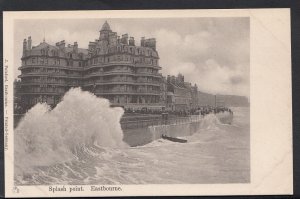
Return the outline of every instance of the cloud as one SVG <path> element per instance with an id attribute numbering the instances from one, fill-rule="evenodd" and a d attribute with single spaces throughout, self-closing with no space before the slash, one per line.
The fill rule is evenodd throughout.
<path id="1" fill-rule="evenodd" d="M 229 45 L 227 40 L 214 32 L 205 31 L 201 31 L 194 34 L 190 34 L 183 36 L 174 31 L 164 29 L 160 29 L 155 34 L 158 41 L 158 50 L 160 57 L 160 64 L 162 67 L 162 73 L 165 75 L 169 74 L 174 75 L 180 73 L 184 75 L 186 81 L 197 84 L 199 89 L 205 92 L 224 94 L 233 94 L 249 96 L 249 40 L 232 40 Z"/>
<path id="2" fill-rule="evenodd" d="M 78 42 L 79 47 L 82 48 L 87 48 L 90 40 L 91 41 L 94 41 L 92 40 L 96 39 L 99 37 L 99 33 L 97 31 L 87 30 L 82 30 L 74 32 L 72 32 L 66 29 L 56 29 L 46 38 L 48 43 L 53 44 L 54 44 L 59 41 L 64 40 L 65 40 L 67 44 L 73 44 L 74 42 Z M 91 40 L 91 38 L 95 38 L 93 39 Z"/>
<path id="3" fill-rule="evenodd" d="M 157 48 L 160 58 L 160 65 L 164 76 L 182 74 L 185 76 L 185 80 L 191 82 L 192 84 L 196 83 L 201 91 L 212 93 L 245 95 L 249 97 L 249 73 L 250 63 L 249 18 L 178 18 L 176 19 L 110 19 L 108 20 L 113 31 L 115 31 L 120 35 L 127 33 L 131 36 L 135 36 L 136 45 L 140 45 L 140 38 L 144 36 L 147 38 L 155 37 L 157 41 Z M 71 44 L 77 40 L 80 48 L 87 48 L 89 41 L 93 41 L 99 37 L 99 30 L 106 19 L 81 19 L 69 20 L 21 20 L 14 25 L 19 28 L 14 32 L 15 48 L 15 74 L 21 74 L 17 69 L 20 62 L 20 58 L 22 54 L 22 40 L 31 34 L 33 41 L 33 45 L 37 45 L 43 40 L 43 29 L 46 34 L 46 42 L 55 45 L 56 42 L 63 40 Z"/>

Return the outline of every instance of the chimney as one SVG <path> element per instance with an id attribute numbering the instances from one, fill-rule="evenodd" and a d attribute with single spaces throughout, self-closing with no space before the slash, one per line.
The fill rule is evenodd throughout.
<path id="1" fill-rule="evenodd" d="M 60 49 L 65 48 L 65 40 L 63 40 L 61 41 L 56 43 L 56 46 L 60 48 Z"/>
<path id="2" fill-rule="evenodd" d="M 96 43 L 94 42 L 89 42 L 89 43 L 88 47 L 89 51 L 93 51 L 95 49 L 96 45 Z"/>
<path id="3" fill-rule="evenodd" d="M 156 39 L 155 38 L 151 38 L 149 42 L 150 44 L 150 46 L 148 47 L 150 47 L 155 50 L 156 50 Z"/>
<path id="4" fill-rule="evenodd" d="M 141 46 L 144 47 L 145 45 L 145 37 L 142 37 L 141 40 Z"/>
<path id="5" fill-rule="evenodd" d="M 25 38 L 23 41 L 23 54 L 24 56 L 27 49 L 27 42 Z"/>
<path id="6" fill-rule="evenodd" d="M 28 47 L 27 45 L 29 51 L 30 49 L 31 51 L 32 43 L 31 36 L 29 36 L 28 39 Z"/>
<path id="7" fill-rule="evenodd" d="M 134 37 L 130 37 L 129 42 L 130 47 L 131 46 L 135 46 L 135 42 Z"/>
<path id="8" fill-rule="evenodd" d="M 78 43 L 76 42 L 74 42 L 73 49 L 74 52 L 77 53 L 78 53 Z"/>
<path id="9" fill-rule="evenodd" d="M 128 45 L 128 34 L 123 34 L 121 39 L 121 43 L 122 43 L 126 45 Z"/>
<path id="10" fill-rule="evenodd" d="M 156 39 L 154 38 L 149 38 L 151 39 L 146 39 L 144 42 L 144 46 L 147 47 L 149 47 L 155 50 L 156 50 Z"/>

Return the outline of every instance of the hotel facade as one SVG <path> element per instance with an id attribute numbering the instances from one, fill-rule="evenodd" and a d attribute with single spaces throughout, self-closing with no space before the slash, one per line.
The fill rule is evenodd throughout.
<path id="1" fill-rule="evenodd" d="M 112 31 L 108 23 L 106 21 L 100 30 L 99 36 L 95 41 L 90 42 L 87 49 L 79 48 L 77 42 L 66 45 L 64 40 L 52 45 L 48 44 L 45 40 L 36 46 L 32 46 L 32 37 L 23 40 L 23 54 L 21 59 L 22 63 L 19 69 L 21 72 L 20 79 L 14 81 L 14 110 L 16 114 L 23 114 L 34 105 L 38 103 L 46 103 L 53 107 L 60 102 L 65 93 L 72 87 L 80 87 L 84 90 L 93 93 L 99 97 L 108 98 L 113 106 L 120 106 L 126 109 L 136 110 L 145 108 L 155 110 L 166 110 L 178 112 L 195 110 L 201 106 L 215 106 L 215 95 L 205 93 L 198 91 L 198 86 L 185 81 L 183 75 L 171 76 L 164 77 L 160 72 L 159 57 L 156 47 L 156 41 L 154 38 L 146 39 L 143 36 L 137 46 L 134 37 L 128 37 L 128 34 L 124 34 L 120 37 L 117 33 Z M 249 106 L 248 98 L 241 96 L 233 96 L 219 95 L 217 99 L 222 99 L 227 105 L 236 106 Z"/>
<path id="2" fill-rule="evenodd" d="M 165 83 L 164 79 L 160 73 L 159 58 L 156 48 L 156 41 L 154 38 L 146 39 L 143 36 L 140 41 L 140 45 L 136 45 L 135 39 L 124 33 L 121 37 L 111 30 L 109 24 L 105 22 L 100 31 L 99 38 L 93 42 L 89 42 L 88 49 L 79 48 L 77 42 L 72 45 L 66 45 L 65 41 L 61 41 L 52 46 L 44 41 L 36 46 L 32 46 L 32 39 L 29 37 L 23 41 L 23 47 L 22 64 L 19 70 L 21 70 L 20 80 L 20 100 L 24 108 L 27 109 L 39 102 L 45 102 L 54 107 L 61 99 L 64 94 L 72 87 L 80 87 L 84 90 L 89 91 L 100 97 L 107 98 L 113 105 L 136 109 L 144 107 L 159 109 L 166 106 L 166 94 L 162 89 Z"/>

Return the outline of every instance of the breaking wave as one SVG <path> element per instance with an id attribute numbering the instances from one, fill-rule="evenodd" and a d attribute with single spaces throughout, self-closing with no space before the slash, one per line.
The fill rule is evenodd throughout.
<path id="1" fill-rule="evenodd" d="M 97 97 L 89 92 L 85 92 L 78 88 L 74 88 L 67 92 L 61 102 L 53 110 L 46 104 L 38 104 L 28 111 L 15 130 L 14 142 L 15 152 L 14 156 L 15 174 L 15 185 L 85 184 L 125 184 L 190 183 L 229 182 L 232 177 L 232 172 L 220 172 L 227 168 L 233 168 L 238 174 L 235 183 L 242 179 L 248 179 L 248 172 L 240 169 L 247 170 L 248 166 L 242 163 L 248 161 L 247 150 L 243 149 L 249 145 L 249 109 L 237 109 L 235 123 L 238 127 L 221 124 L 217 116 L 212 114 L 196 118 L 191 122 L 174 125 L 166 125 L 151 127 L 145 132 L 141 130 L 137 133 L 150 135 L 149 143 L 142 146 L 130 147 L 123 141 L 124 136 L 120 124 L 120 120 L 123 114 L 123 108 L 111 108 L 108 100 Z M 186 144 L 172 142 L 160 138 L 162 134 L 178 137 L 189 140 Z M 215 162 L 220 157 L 234 161 L 234 166 L 231 165 L 231 161 L 225 161 Z M 234 147 L 239 150 L 233 153 L 231 152 Z M 216 175 L 221 175 L 220 180 Z"/>
<path id="2" fill-rule="evenodd" d="M 209 114 L 204 117 L 202 116 L 198 116 L 195 118 L 189 121 L 184 122 L 175 124 L 162 125 L 154 126 L 150 126 L 149 129 L 152 137 L 152 141 L 159 139 L 164 135 L 175 137 L 182 136 L 189 136 L 200 132 L 204 130 L 212 130 L 216 131 L 220 129 L 218 127 L 221 123 L 215 114 Z"/>
<path id="3" fill-rule="evenodd" d="M 111 108 L 108 99 L 99 98 L 88 92 L 83 91 L 79 88 L 71 88 L 65 95 L 62 100 L 53 110 L 46 104 L 38 104 L 28 111 L 16 129 L 14 138 L 15 142 L 15 170 L 16 174 L 20 174 L 34 171 L 34 167 L 45 166 L 49 166 L 58 163 L 66 162 L 80 158 L 79 154 L 87 151 L 88 146 L 99 147 L 103 148 L 107 147 L 112 148 L 116 147 L 118 148 L 127 147 L 127 144 L 122 141 L 123 137 L 123 133 L 120 124 L 120 120 L 124 112 L 122 108 Z"/>

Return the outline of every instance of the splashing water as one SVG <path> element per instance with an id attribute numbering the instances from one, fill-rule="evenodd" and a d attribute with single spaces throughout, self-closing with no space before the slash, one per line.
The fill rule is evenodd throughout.
<path id="1" fill-rule="evenodd" d="M 209 114 L 205 116 L 201 123 L 201 129 L 215 130 L 219 130 L 218 124 L 219 125 L 221 124 L 219 120 L 216 116 L 215 114 Z"/>
<path id="2" fill-rule="evenodd" d="M 15 130 L 15 185 L 24 185 L 83 184 L 135 184 L 206 183 L 232 183 L 249 182 L 250 176 L 249 168 L 250 164 L 249 151 L 249 109 L 236 109 L 234 125 L 223 125 L 214 114 L 208 115 L 196 122 L 189 124 L 181 124 L 177 126 L 151 128 L 147 131 L 143 129 L 135 129 L 138 133 L 127 132 L 123 133 L 119 122 L 123 114 L 123 108 L 111 108 L 108 100 L 99 98 L 88 92 L 83 92 L 78 87 L 66 93 L 63 99 L 53 110 L 46 104 L 38 104 L 28 111 Z M 152 138 L 152 142 L 142 146 L 130 147 L 121 140 L 127 136 L 147 135 Z M 173 136 L 183 137 L 189 141 L 183 144 L 160 139 L 160 133 L 165 133 L 169 130 Z"/>
<path id="3" fill-rule="evenodd" d="M 38 104 L 28 111 L 18 126 L 15 130 L 15 173 L 31 172 L 34 166 L 47 166 L 58 163 L 65 162 L 78 158 L 78 153 L 84 148 L 89 146 L 112 147 L 122 148 L 128 146 L 122 141 L 123 135 L 120 124 L 120 120 L 123 113 L 123 108 L 111 108 L 108 100 L 99 98 L 88 92 L 81 91 L 81 88 L 73 88 L 66 93 L 63 99 L 52 111 L 47 104 Z"/>
<path id="4" fill-rule="evenodd" d="M 200 117 L 200 116 L 192 120 L 180 123 L 174 124 L 163 125 L 151 126 L 149 128 L 150 133 L 152 137 L 151 141 L 154 141 L 161 138 L 163 134 L 164 135 L 170 136 L 172 137 L 185 136 L 189 136 L 196 133 L 199 133 L 200 130 L 215 130 L 215 131 L 219 130 L 218 124 L 219 125 L 221 124 L 219 120 L 216 116 L 215 114 L 209 114 L 204 117 Z"/>

